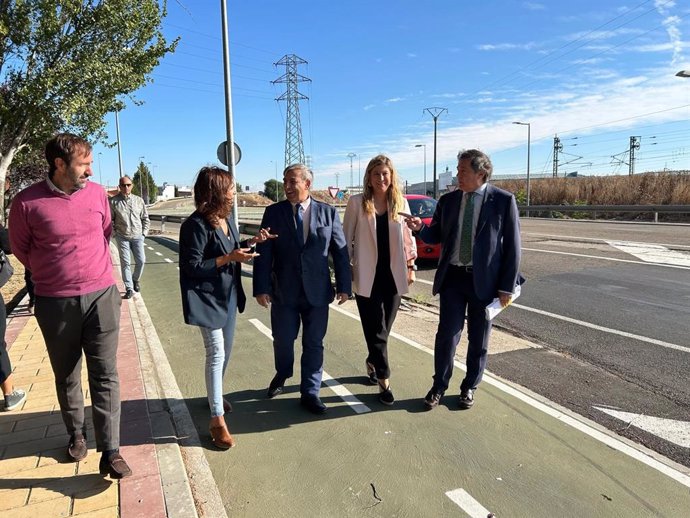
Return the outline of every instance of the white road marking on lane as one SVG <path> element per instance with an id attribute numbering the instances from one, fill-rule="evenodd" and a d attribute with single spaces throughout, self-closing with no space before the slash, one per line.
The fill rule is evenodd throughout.
<path id="1" fill-rule="evenodd" d="M 574 324 L 600 331 L 656 345 L 690 354 L 690 347 L 687 347 L 671 343 L 660 340 L 601 326 L 572 318 L 515 303 L 511 303 L 511 307 L 517 308 Z M 433 282 L 418 278 L 416 282 L 433 285 Z"/>
<path id="2" fill-rule="evenodd" d="M 322 373 L 322 379 L 325 384 L 349 406 L 355 412 L 359 414 L 370 412 L 371 409 L 359 400 L 339 382 L 333 378 L 324 370 Z M 273 341 L 272 330 L 257 319 L 249 319 L 249 322 L 255 326 L 259 331 Z"/>
<path id="3" fill-rule="evenodd" d="M 165 261 L 169 263 L 174 263 L 174 261 L 168 258 L 164 258 L 164 262 Z"/>
<path id="4" fill-rule="evenodd" d="M 360 414 L 369 412 L 372 410 L 359 400 L 341 384 L 327 373 L 323 370 L 322 377 L 323 383 L 327 385 L 335 394 L 341 397 L 356 413 Z"/>
<path id="5" fill-rule="evenodd" d="M 613 329 L 586 322 L 568 317 L 515 303 L 510 305 L 516 308 L 546 316 L 571 323 L 592 329 L 628 338 L 653 344 L 687 353 L 690 353 L 690 347 L 686 347 L 671 343 L 647 337 Z"/>
<path id="6" fill-rule="evenodd" d="M 685 253 L 680 251 L 670 250 L 666 247 L 658 245 L 621 241 L 606 241 L 609 245 L 624 252 L 634 256 L 646 263 L 662 263 L 666 265 L 673 265 L 690 268 L 690 253 Z"/>
<path id="7" fill-rule="evenodd" d="M 557 240 L 570 241 L 597 242 L 608 243 L 609 240 L 602 238 L 595 238 L 583 236 L 567 236 L 566 240 L 562 234 L 550 234 L 530 232 L 524 232 L 523 235 L 547 237 L 553 238 Z M 641 243 L 645 244 L 662 246 L 670 248 L 678 248 L 690 250 L 690 246 L 686 245 L 659 243 Z"/>
<path id="8" fill-rule="evenodd" d="M 472 518 L 485 518 L 490 515 L 490 511 L 485 508 L 467 492 L 462 487 L 454 490 L 446 492 L 445 495 Z"/>
<path id="9" fill-rule="evenodd" d="M 483 381 L 490 385 L 571 427 L 576 429 L 606 445 L 658 471 L 690 489 L 690 476 L 654 458 L 655 453 L 641 446 L 638 448 L 622 440 L 609 431 L 602 431 L 597 424 L 582 416 L 575 414 L 544 398 L 544 403 L 516 388 L 495 378 L 489 371 L 485 371 Z M 390 336 L 406 343 L 421 351 L 433 356 L 433 350 L 401 335 L 391 332 Z M 331 303 L 330 308 L 360 322 L 359 317 Z M 460 362 L 454 360 L 454 366 L 466 372 L 466 366 Z"/>
<path id="10" fill-rule="evenodd" d="M 154 250 L 154 248 L 150 246 L 147 246 L 148 249 L 152 251 Z"/>
<path id="11" fill-rule="evenodd" d="M 690 448 L 690 422 L 657 417 L 648 415 L 627 412 L 604 407 L 593 406 L 593 408 L 609 415 L 632 426 L 648 432 L 670 442 L 685 448 Z"/>
<path id="12" fill-rule="evenodd" d="M 523 246 L 522 250 L 527 251 L 531 251 L 552 254 L 572 256 L 596 259 L 606 261 L 620 262 L 627 263 L 638 264 L 680 269 L 690 269 L 690 263 L 686 266 L 675 264 L 669 264 L 658 262 L 649 262 L 607 257 L 583 254 L 579 254 L 570 252 L 555 251 L 530 248 L 524 248 Z"/>
<path id="13" fill-rule="evenodd" d="M 155 252 L 155 254 L 159 256 L 163 256 L 164 255 L 160 252 Z"/>

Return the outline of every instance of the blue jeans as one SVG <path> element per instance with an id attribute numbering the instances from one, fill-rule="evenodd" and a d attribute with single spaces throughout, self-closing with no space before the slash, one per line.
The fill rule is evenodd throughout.
<path id="1" fill-rule="evenodd" d="M 212 418 L 224 415 L 223 404 L 223 377 L 230 359 L 233 343 L 236 322 L 237 308 L 237 293 L 235 285 L 229 292 L 228 316 L 224 327 L 220 329 L 213 329 L 204 327 L 200 328 L 206 351 L 205 378 L 208 400 Z"/>
<path id="2" fill-rule="evenodd" d="M 144 236 L 140 236 L 132 238 L 127 238 L 116 235 L 115 237 L 118 247 L 123 282 L 126 289 L 133 290 L 133 281 L 139 281 L 143 272 L 145 261 L 144 240 Z M 130 249 L 136 263 L 133 276 L 131 272 L 131 266 Z"/>

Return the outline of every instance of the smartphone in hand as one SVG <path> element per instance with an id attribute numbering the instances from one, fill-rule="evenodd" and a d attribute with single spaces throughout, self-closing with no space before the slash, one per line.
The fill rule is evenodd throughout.
<path id="1" fill-rule="evenodd" d="M 413 218 L 416 217 L 408 213 L 402 212 L 398 212 L 398 216 L 399 215 L 405 218 Z"/>

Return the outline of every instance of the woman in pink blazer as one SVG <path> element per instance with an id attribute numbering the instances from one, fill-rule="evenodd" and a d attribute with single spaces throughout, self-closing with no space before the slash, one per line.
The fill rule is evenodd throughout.
<path id="1" fill-rule="evenodd" d="M 410 209 L 400 190 L 397 173 L 390 159 L 382 154 L 372 158 L 367 167 L 363 182 L 364 189 L 363 194 L 353 195 L 348 202 L 343 223 L 353 274 L 353 288 L 368 349 L 366 364 L 367 374 L 371 383 L 379 385 L 379 398 L 382 403 L 392 406 L 394 399 L 389 380 L 390 376 L 387 347 L 388 338 L 403 294 L 408 293 L 408 286 L 414 281 L 415 261 L 417 254 L 415 239 L 399 212 L 409 213 Z"/>

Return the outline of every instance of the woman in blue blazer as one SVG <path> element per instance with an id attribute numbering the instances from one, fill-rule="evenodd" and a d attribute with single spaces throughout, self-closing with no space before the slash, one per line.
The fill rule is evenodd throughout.
<path id="1" fill-rule="evenodd" d="M 246 300 L 241 281 L 241 263 L 247 261 L 256 255 L 250 247 L 273 236 L 266 229 L 261 229 L 260 234 L 247 240 L 241 241 L 234 224 L 230 219 L 235 191 L 235 181 L 230 173 L 218 167 L 204 167 L 199 172 L 194 187 L 195 212 L 183 222 L 180 229 L 179 250 L 180 281 L 184 319 L 186 323 L 200 328 L 206 351 L 205 378 L 209 404 L 211 409 L 210 432 L 215 446 L 225 450 L 235 445 L 228 429 L 223 414 L 231 409 L 230 405 L 223 397 L 223 376 L 228 364 L 232 348 L 237 311 L 243 312 Z"/>

